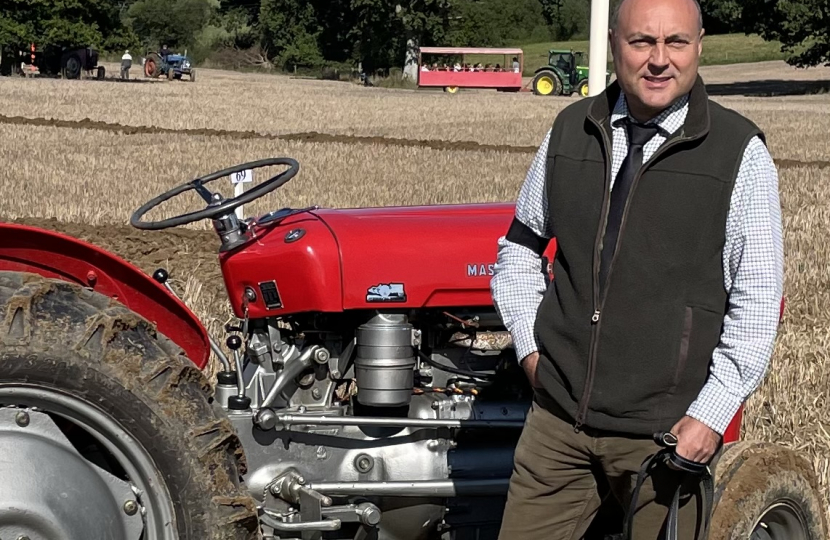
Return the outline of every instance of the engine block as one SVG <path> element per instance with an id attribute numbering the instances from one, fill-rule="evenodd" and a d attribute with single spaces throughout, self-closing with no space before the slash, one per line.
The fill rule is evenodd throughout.
<path id="1" fill-rule="evenodd" d="M 228 414 L 243 444 L 247 463 L 246 484 L 259 505 L 264 530 L 272 538 L 414 540 L 438 538 L 449 540 L 496 538 L 512 466 L 513 452 L 529 403 L 529 395 L 505 390 L 509 377 L 503 381 L 493 376 L 513 350 L 486 332 L 450 342 L 412 324 L 401 314 L 376 314 L 347 333 L 326 332 L 324 340 L 297 340 L 273 321 L 253 325 L 247 339 L 243 386 L 252 406 L 244 410 L 228 409 Z M 217 397 L 222 404 L 238 392 L 237 385 L 218 385 Z M 474 359 L 468 356 L 474 345 L 480 348 Z M 481 380 L 468 376 L 480 372 Z"/>

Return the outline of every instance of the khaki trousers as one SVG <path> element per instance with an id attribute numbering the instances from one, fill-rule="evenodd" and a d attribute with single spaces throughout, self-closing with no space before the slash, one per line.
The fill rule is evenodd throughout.
<path id="1" fill-rule="evenodd" d="M 554 415 L 534 399 L 515 452 L 514 465 L 499 540 L 576 540 L 583 537 L 605 498 L 613 495 L 628 510 L 639 470 L 644 461 L 662 448 L 649 438 L 631 438 L 615 434 L 581 431 L 577 433 L 561 413 Z M 665 467 L 659 467 L 646 481 L 640 491 L 632 529 L 632 539 L 637 540 L 659 540 L 664 538 L 664 525 L 675 489 L 682 481 L 678 527 L 679 540 L 694 540 L 699 534 L 700 491 L 698 479 L 687 477 Z M 710 466 L 713 475 L 716 458 Z"/>

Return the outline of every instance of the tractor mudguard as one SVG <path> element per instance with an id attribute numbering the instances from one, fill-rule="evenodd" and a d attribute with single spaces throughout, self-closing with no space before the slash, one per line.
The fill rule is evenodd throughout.
<path id="1" fill-rule="evenodd" d="M 116 300 L 154 324 L 158 330 L 183 349 L 189 358 L 201 369 L 207 364 L 210 352 L 208 335 L 203 325 L 186 305 L 134 265 L 94 245 L 66 235 L 34 227 L 8 223 L 0 223 L 0 271 L 31 272 L 47 278 L 57 278 L 81 285 Z"/>

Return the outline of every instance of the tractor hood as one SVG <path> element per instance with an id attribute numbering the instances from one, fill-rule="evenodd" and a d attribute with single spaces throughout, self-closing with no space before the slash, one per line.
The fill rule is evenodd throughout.
<path id="1" fill-rule="evenodd" d="M 492 305 L 490 282 L 496 259 L 498 238 L 507 232 L 516 209 L 513 203 L 350 209 L 321 209 L 296 214 L 257 230 L 251 241 L 235 250 L 219 254 L 227 291 L 236 315 L 241 317 L 245 308 L 251 318 L 287 315 L 306 312 L 335 312 L 358 309 L 387 309 Z M 246 290 L 254 300 L 245 303 Z"/>
<path id="2" fill-rule="evenodd" d="M 314 213 L 331 229 L 339 249 L 342 275 L 344 309 L 376 308 L 387 303 L 390 307 L 405 307 L 482 306 L 491 305 L 490 281 L 496 259 L 498 238 L 506 233 L 514 216 L 515 205 L 511 203 L 448 205 L 336 210 L 322 210 Z"/>

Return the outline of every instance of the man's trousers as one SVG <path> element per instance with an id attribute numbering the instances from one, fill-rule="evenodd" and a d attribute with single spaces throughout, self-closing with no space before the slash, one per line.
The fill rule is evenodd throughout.
<path id="1" fill-rule="evenodd" d="M 547 402 L 544 408 L 534 399 L 516 449 L 513 470 L 499 540 L 577 540 L 582 538 L 606 497 L 615 497 L 627 512 L 640 468 L 644 461 L 661 449 L 651 438 L 639 438 L 591 430 L 576 432 L 563 413 Z M 699 478 L 682 474 L 662 464 L 648 477 L 639 494 L 632 530 L 633 540 L 659 540 L 664 538 L 664 526 L 675 490 L 682 483 L 678 524 L 678 540 L 694 540 L 699 534 L 701 505 Z M 719 452 L 709 467 L 713 475 Z"/>

